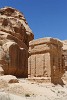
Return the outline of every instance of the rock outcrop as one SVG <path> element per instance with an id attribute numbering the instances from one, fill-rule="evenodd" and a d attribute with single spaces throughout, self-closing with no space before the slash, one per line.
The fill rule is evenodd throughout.
<path id="1" fill-rule="evenodd" d="M 63 42 L 63 55 L 64 59 L 65 69 L 67 72 L 67 40 L 66 40 L 64 41 Z"/>
<path id="2" fill-rule="evenodd" d="M 29 41 L 33 39 L 34 37 L 34 36 L 30 28 L 29 27 L 27 22 L 23 14 L 17 10 L 13 8 L 9 7 L 5 7 L 5 8 L 0 9 L 0 64 L 4 71 L 4 74 L 10 74 L 15 75 L 19 77 L 27 77 L 28 73 L 28 53 Z"/>
<path id="3" fill-rule="evenodd" d="M 67 82 L 67 40 L 63 40 L 65 41 L 62 41 L 63 45 L 63 55 L 62 53 L 64 67 L 65 73 L 63 75 L 62 79 Z"/>
<path id="4" fill-rule="evenodd" d="M 59 84 L 63 84 L 62 80 L 61 79 L 62 76 L 64 72 L 63 60 L 62 55 L 62 47 L 63 45 L 61 41 L 57 39 L 53 38 L 43 38 L 39 39 L 30 41 L 29 48 L 29 52 L 30 54 L 28 64 L 28 69 L 29 67 L 28 72 L 29 77 L 34 79 L 37 80 L 41 78 L 42 79 L 47 82 L 48 81 L 49 81 L 56 84 L 59 83 Z"/>

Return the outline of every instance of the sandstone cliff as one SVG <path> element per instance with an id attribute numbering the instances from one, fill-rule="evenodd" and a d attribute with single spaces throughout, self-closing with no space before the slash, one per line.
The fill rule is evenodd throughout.
<path id="1" fill-rule="evenodd" d="M 17 10 L 13 8 L 9 7 L 5 7 L 5 8 L 0 9 L 0 67 L 2 67 L 4 71 L 4 74 L 12 74 L 17 76 L 26 77 L 27 77 L 28 73 L 28 53 L 29 41 L 33 39 L 34 37 L 34 36 L 30 28 L 29 27 L 27 22 L 23 14 Z"/>

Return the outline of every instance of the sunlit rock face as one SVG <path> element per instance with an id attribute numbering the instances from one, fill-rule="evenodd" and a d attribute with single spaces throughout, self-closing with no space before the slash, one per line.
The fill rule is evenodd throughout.
<path id="1" fill-rule="evenodd" d="M 67 40 L 62 41 L 63 43 L 63 55 L 64 59 L 65 69 L 67 72 Z"/>
<path id="2" fill-rule="evenodd" d="M 62 52 L 63 42 L 62 44 L 61 40 L 55 38 L 47 37 L 45 38 L 44 38 L 33 40 L 29 42 L 29 52 L 28 67 L 28 73 L 29 79 L 36 80 L 36 81 L 40 80 L 39 81 L 41 80 L 41 82 L 51 82 L 55 84 L 61 84 L 62 86 L 63 82 L 62 79 L 61 79 L 64 73 L 64 68 L 63 61 Z"/>
<path id="3" fill-rule="evenodd" d="M 5 8 L 0 9 L 0 67 L 2 67 L 4 71 L 4 74 L 10 74 L 15 75 L 19 77 L 27 77 L 28 73 L 28 55 L 29 41 L 33 39 L 34 37 L 34 36 L 31 30 L 28 25 L 28 23 L 27 23 L 25 18 L 23 14 L 17 10 L 13 8 L 9 7 L 5 7 Z"/>

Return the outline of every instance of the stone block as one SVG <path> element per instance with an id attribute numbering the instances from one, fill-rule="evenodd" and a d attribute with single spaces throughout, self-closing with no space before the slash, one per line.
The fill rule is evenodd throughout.
<path id="1" fill-rule="evenodd" d="M 36 80 L 36 78 L 41 77 L 46 78 L 46 76 L 48 81 L 50 78 L 50 82 L 55 83 L 53 82 L 58 83 L 58 79 L 60 83 L 61 82 L 61 78 L 63 74 L 63 73 L 62 69 L 63 70 L 62 55 L 62 47 L 63 45 L 61 41 L 57 39 L 53 38 L 42 38 L 40 39 L 30 41 L 29 46 L 29 56 L 30 54 L 29 59 L 29 67 L 28 65 L 29 69 L 29 79 L 31 76 L 31 80 L 32 78 Z"/>

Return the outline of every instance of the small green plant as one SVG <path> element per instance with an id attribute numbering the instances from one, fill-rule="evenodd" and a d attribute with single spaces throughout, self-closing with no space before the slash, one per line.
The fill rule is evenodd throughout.
<path id="1" fill-rule="evenodd" d="M 25 94 L 25 97 L 30 97 L 30 94 Z"/>
<path id="2" fill-rule="evenodd" d="M 57 92 L 60 93 L 60 91 Z"/>

